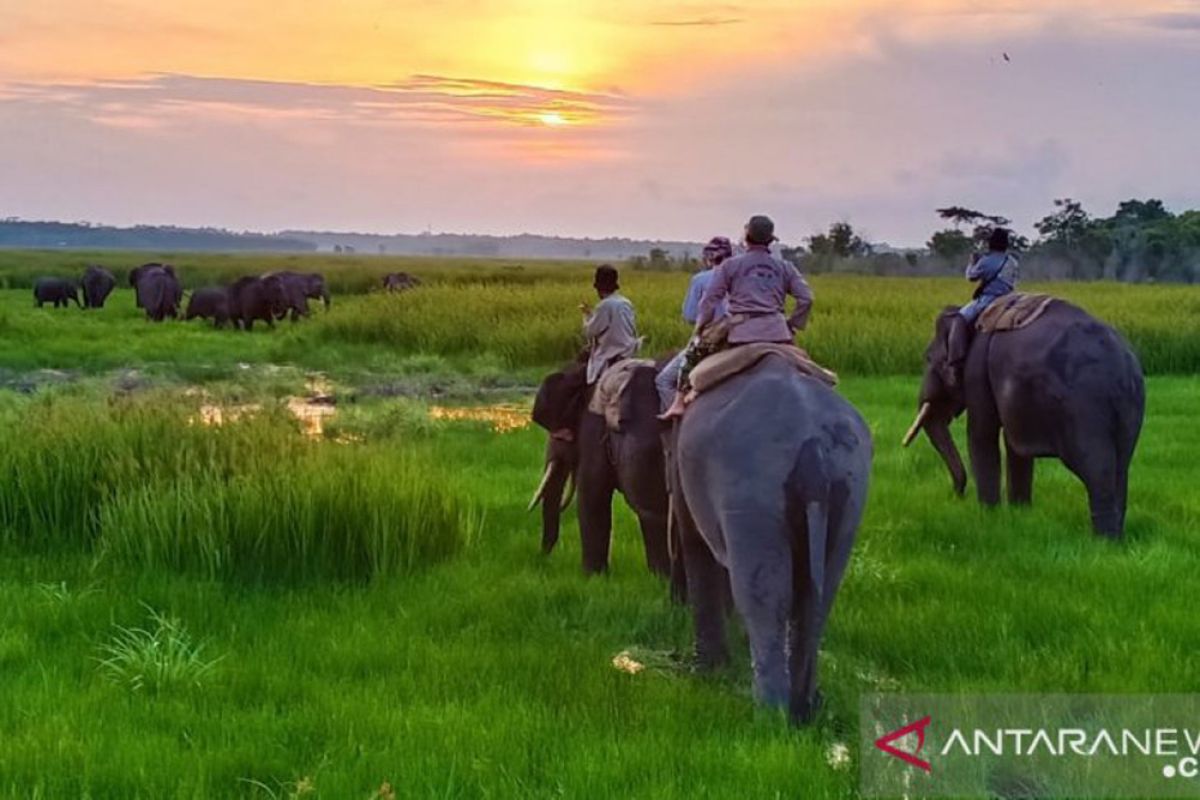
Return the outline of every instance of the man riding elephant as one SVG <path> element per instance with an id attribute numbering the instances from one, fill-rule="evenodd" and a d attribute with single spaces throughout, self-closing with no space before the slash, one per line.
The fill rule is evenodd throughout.
<path id="1" fill-rule="evenodd" d="M 751 218 L 745 228 L 746 252 L 725 261 L 714 269 L 712 278 L 702 300 L 695 334 L 689 347 L 675 400 L 662 419 L 678 418 L 684 411 L 691 370 L 707 355 L 722 347 L 755 343 L 793 343 L 795 331 L 805 329 L 814 296 L 807 283 L 793 265 L 770 254 L 770 245 L 776 241 L 773 220 L 761 215 Z M 795 298 L 796 304 L 791 317 L 785 316 L 785 304 L 788 294 Z M 718 319 L 722 303 L 727 304 L 727 315 Z"/>
<path id="2" fill-rule="evenodd" d="M 732 244 L 727 237 L 717 236 L 712 238 L 704 248 L 702 255 L 702 269 L 691 278 L 682 308 L 682 316 L 685 322 L 694 327 L 699 316 L 700 304 L 713 276 L 714 269 L 733 255 Z M 661 406 L 664 410 L 672 403 L 685 361 L 687 350 L 682 350 L 658 373 L 656 384 L 660 397 Z M 718 308 L 717 319 L 724 316 L 726 308 L 723 302 Z"/>
<path id="3" fill-rule="evenodd" d="M 608 265 L 602 265 L 596 269 L 593 286 L 600 300 L 594 309 L 584 302 L 579 307 L 584 317 L 583 328 L 588 342 L 589 352 L 586 375 L 588 386 L 594 385 L 606 368 L 617 362 L 634 356 L 640 348 L 641 341 L 637 334 L 634 305 L 619 292 L 619 275 L 616 269 Z"/>
<path id="4" fill-rule="evenodd" d="M 976 252 L 966 269 L 965 276 L 968 280 L 979 284 L 972 301 L 961 308 L 952 321 L 948 339 L 948 355 L 944 380 L 949 391 L 961 391 L 963 367 L 971 341 L 971 328 L 981 314 L 998 299 L 1015 291 L 1019 279 L 1020 267 L 1018 257 L 1010 252 L 1010 233 L 1007 229 L 998 227 L 990 234 L 987 254 L 981 256 Z"/>

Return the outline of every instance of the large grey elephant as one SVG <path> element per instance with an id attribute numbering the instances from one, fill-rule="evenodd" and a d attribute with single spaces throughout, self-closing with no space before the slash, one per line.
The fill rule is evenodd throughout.
<path id="1" fill-rule="evenodd" d="M 72 281 L 66 279 L 54 277 L 44 277 L 36 279 L 33 289 L 35 306 L 41 308 L 46 301 L 52 303 L 55 308 L 62 307 L 69 307 L 70 301 L 74 301 L 76 305 L 82 308 L 78 295 L 76 284 Z"/>
<path id="2" fill-rule="evenodd" d="M 97 309 L 103 308 L 107 298 L 113 290 L 116 284 L 116 280 L 112 273 L 98 265 L 89 265 L 85 270 L 81 283 L 85 307 Z"/>
<path id="3" fill-rule="evenodd" d="M 958 494 L 965 490 L 967 476 L 949 427 L 954 418 L 966 410 L 969 453 L 979 501 L 986 505 L 999 504 L 1001 491 L 1001 433 L 1005 445 L 1009 503 L 1031 503 L 1035 458 L 1057 457 L 1086 485 L 1093 527 L 1098 534 L 1117 538 L 1123 534 L 1127 500 L 1128 473 L 1144 417 L 1145 393 L 1141 364 L 1118 332 L 1068 302 L 1055 300 L 1036 321 L 1021 330 L 975 334 L 964 363 L 964 391 L 949 391 L 945 380 L 949 332 L 956 309 L 948 308 L 937 318 L 934 337 L 926 352 L 926 370 L 920 391 L 918 416 L 906 438 L 907 445 L 922 428 L 947 465 Z"/>
<path id="4" fill-rule="evenodd" d="M 183 295 L 182 287 L 172 266 L 156 262 L 142 265 L 130 271 L 129 282 L 135 290 L 136 304 L 145 311 L 148 318 L 159 323 L 167 317 L 176 318 Z"/>
<path id="5" fill-rule="evenodd" d="M 282 319 L 290 312 L 292 321 L 296 321 L 301 317 L 306 317 L 310 315 L 308 299 L 321 299 L 325 309 L 329 309 L 331 301 L 326 282 L 322 274 L 316 273 L 300 273 L 289 271 L 281 271 L 262 276 L 266 278 L 273 277 L 279 280 L 285 294 L 286 302 L 282 309 L 277 314 L 277 319 Z"/>
<path id="6" fill-rule="evenodd" d="M 284 284 L 278 275 L 266 275 L 264 276 L 249 276 L 238 279 L 228 288 L 228 306 L 229 316 L 236 325 L 247 331 L 252 331 L 254 321 L 259 320 L 266 322 L 269 328 L 273 328 L 275 320 L 287 306 L 287 294 Z"/>
<path id="7" fill-rule="evenodd" d="M 584 572 L 591 574 L 608 570 L 612 528 L 613 493 L 620 492 L 638 517 L 649 569 L 666 577 L 672 568 L 667 545 L 668 507 L 662 446 L 658 419 L 658 396 L 654 385 L 655 369 L 649 366 L 635 370 L 623 399 L 620 432 L 609 431 L 604 418 L 587 410 L 584 364 L 575 364 L 544 379 L 535 401 L 534 419 L 549 432 L 544 475 L 529 508 L 542 504 L 542 550 L 549 554 L 558 540 L 564 490 L 571 479 L 577 497 Z"/>
<path id="8" fill-rule="evenodd" d="M 751 369 L 698 396 L 669 437 L 671 491 L 686 569 L 687 595 L 694 617 L 697 659 L 701 667 L 715 667 L 729 659 L 723 624 L 727 585 L 749 636 L 757 699 L 768 706 L 787 709 L 795 722 L 808 721 L 818 708 L 817 659 L 821 636 L 851 553 L 866 500 L 872 456 L 871 434 L 855 408 L 824 383 L 801 374 L 778 356 L 768 356 Z"/>

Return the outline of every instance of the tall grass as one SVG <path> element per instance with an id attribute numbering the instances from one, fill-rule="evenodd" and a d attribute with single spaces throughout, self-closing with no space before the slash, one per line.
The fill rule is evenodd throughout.
<path id="1" fill-rule="evenodd" d="M 271 361 L 332 370 L 346 364 L 391 364 L 421 355 L 461 361 L 474 358 L 512 370 L 547 369 L 573 356 L 581 344 L 578 304 L 595 301 L 590 265 L 578 262 L 527 262 L 383 257 L 190 254 L 155 254 L 176 263 L 187 287 L 230 281 L 240 275 L 283 269 L 323 272 L 334 292 L 333 309 L 302 323 L 243 337 L 232 331 L 214 331 L 199 323 L 150 326 L 141 321 L 126 288 L 100 313 L 37 312 L 25 290 L 0 294 L 0 332 L 15 345 L 0 355 L 0 365 L 23 369 L 33 365 L 101 370 L 127 363 L 158 361 L 184 365 Z M 922 355 L 940 309 L 967 301 L 972 286 L 959 279 L 821 275 L 810 277 L 817 299 L 809 328 L 799 339 L 814 356 L 841 373 L 860 375 L 914 374 L 922 369 Z M 1150 374 L 1186 374 L 1200 371 L 1200 286 L 1068 282 L 1025 285 L 1025 289 L 1048 292 L 1072 301 L 1125 334 Z M 688 275 L 622 270 L 622 290 L 636 305 L 640 332 L 647 337 L 647 353 L 656 356 L 684 344 L 689 332 L 679 315 Z M 37 273 L 74 271 L 90 260 L 139 262 L 146 254 L 0 253 L 0 285 L 27 285 Z M 384 273 L 401 270 L 418 275 L 424 284 L 417 290 L 391 296 L 377 290 Z"/>
<path id="2" fill-rule="evenodd" d="M 359 446 L 304 440 L 290 415 L 271 409 L 211 428 L 197 423 L 196 404 L 163 393 L 105 404 L 93 398 L 48 397 L 7 413 L 0 427 L 0 535 L 27 548 L 97 547 L 104 558 L 149 568 L 167 567 L 215 577 L 261 581 L 317 578 L 363 579 L 402 574 L 456 554 L 480 523 L 468 502 L 426 456 L 392 442 Z"/>
<path id="3" fill-rule="evenodd" d="M 427 462 L 412 455 L 378 447 L 348 448 L 313 447 L 297 461 L 222 481 L 209 474 L 192 475 L 164 487 L 154 487 L 125 494 L 100 509 L 101 556 L 148 569 L 167 568 L 211 578 L 231 578 L 254 582 L 381 578 L 407 574 L 424 565 L 447 559 L 461 550 L 481 522 Z"/>
<path id="4" fill-rule="evenodd" d="M 534 284 L 435 283 L 404 295 L 349 298 L 338 312 L 320 320 L 311 334 L 325 345 L 353 344 L 454 356 L 491 354 L 510 368 L 549 366 L 571 358 L 582 344 L 578 303 L 590 300 L 588 283 L 579 272 L 562 270 Z M 919 372 L 937 314 L 946 306 L 962 304 L 969 296 L 969 285 L 953 279 L 880 278 L 853 276 L 817 276 L 812 279 L 816 300 L 810 324 L 798 340 L 819 360 L 845 375 L 913 374 Z M 1200 372 L 1200 287 L 1133 286 L 1114 284 L 1057 283 L 1029 285 L 1028 290 L 1047 292 L 1072 301 L 1126 335 L 1148 374 Z M 636 305 L 639 332 L 646 337 L 645 355 L 656 356 L 683 345 L 690 331 L 679 310 L 687 276 L 639 273 L 623 275 L 624 291 Z"/>

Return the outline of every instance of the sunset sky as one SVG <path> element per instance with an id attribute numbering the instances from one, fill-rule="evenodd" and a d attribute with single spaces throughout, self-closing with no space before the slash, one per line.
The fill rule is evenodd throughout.
<path id="1" fill-rule="evenodd" d="M 1054 197 L 1073 196 L 1106 215 L 1127 196 L 1160 197 L 1175 208 L 1200 206 L 1200 0 L 1021 0 L 805 0 L 719 3 L 642 0 L 294 0 L 282 4 L 249 0 L 0 0 L 0 216 L 118 223 L 169 223 L 263 230 L 306 228 L 385 232 L 452 231 L 699 239 L 736 232 L 749 213 L 772 213 L 784 238 L 795 241 L 835 220 L 848 219 L 876 241 L 921 245 L 938 223 L 933 208 L 959 203 L 1010 216 L 1024 229 L 1050 210 Z"/>

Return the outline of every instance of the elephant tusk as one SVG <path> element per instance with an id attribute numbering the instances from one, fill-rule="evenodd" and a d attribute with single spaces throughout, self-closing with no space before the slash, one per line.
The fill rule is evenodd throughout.
<path id="1" fill-rule="evenodd" d="M 527 508 L 527 513 L 532 511 L 542 500 L 546 488 L 554 470 L 554 462 L 548 462 L 543 476 Z"/>
<path id="2" fill-rule="evenodd" d="M 908 430 L 902 442 L 903 447 L 908 447 L 916 437 L 924 424 L 931 410 L 931 405 L 928 401 L 922 404 L 914 421 Z"/>
<path id="3" fill-rule="evenodd" d="M 566 496 L 560 506 L 560 511 L 565 511 L 570 505 L 574 497 L 576 489 L 575 476 L 573 471 L 569 476 L 569 481 Z"/>

